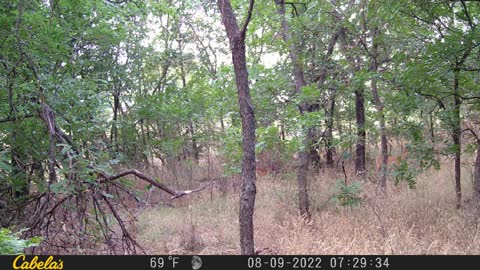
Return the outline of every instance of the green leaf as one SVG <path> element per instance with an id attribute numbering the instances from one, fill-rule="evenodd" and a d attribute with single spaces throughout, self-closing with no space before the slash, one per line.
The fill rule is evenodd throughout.
<path id="1" fill-rule="evenodd" d="M 20 236 L 26 229 L 23 229 L 15 233 L 11 231 L 7 228 L 0 228 L 0 255 L 15 255 L 22 254 L 24 249 L 27 248 L 37 246 L 39 245 L 42 239 L 41 237 L 35 237 L 27 239 L 21 239 Z"/>

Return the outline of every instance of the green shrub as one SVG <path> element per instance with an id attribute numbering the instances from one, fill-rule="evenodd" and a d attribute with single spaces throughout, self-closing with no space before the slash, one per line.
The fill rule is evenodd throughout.
<path id="1" fill-rule="evenodd" d="M 338 202 L 340 206 L 347 207 L 356 207 L 361 205 L 362 200 L 359 194 L 361 193 L 360 182 L 354 182 L 350 185 L 346 185 L 342 179 L 339 179 L 335 184 L 334 191 L 334 195 L 333 199 Z"/>
<path id="2" fill-rule="evenodd" d="M 13 232 L 6 228 L 0 228 L 0 255 L 11 255 L 22 254 L 25 248 L 33 247 L 38 245 L 41 241 L 41 237 L 35 237 L 28 239 L 21 239 L 20 237 L 21 233 L 27 229 L 20 230 L 19 232 Z"/>

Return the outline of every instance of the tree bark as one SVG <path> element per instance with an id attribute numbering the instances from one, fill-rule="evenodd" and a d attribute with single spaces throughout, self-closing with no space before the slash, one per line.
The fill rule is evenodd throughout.
<path id="1" fill-rule="evenodd" d="M 196 137 L 195 132 L 194 123 L 192 119 L 189 123 L 189 132 L 191 137 L 191 141 L 192 147 L 193 157 L 196 163 L 198 164 L 200 156 L 200 151 L 198 146 Z"/>
<path id="2" fill-rule="evenodd" d="M 474 177 L 474 181 L 473 188 L 474 189 L 473 198 L 476 205 L 478 208 L 480 205 L 480 140 L 477 139 L 477 151 L 475 163 Z"/>
<path id="3" fill-rule="evenodd" d="M 220 116 L 221 132 L 224 133 L 225 131 L 224 116 L 222 109 L 220 109 Z"/>
<path id="4" fill-rule="evenodd" d="M 430 128 L 430 132 L 431 142 L 434 147 L 435 145 L 435 129 L 434 124 L 433 113 L 430 113 L 429 120 Z"/>
<path id="5" fill-rule="evenodd" d="M 298 197 L 300 214 L 303 218 L 310 219 L 311 215 L 309 210 L 308 187 L 308 178 L 309 150 L 312 143 L 312 139 L 314 136 L 313 128 L 306 127 L 302 127 L 305 131 L 305 136 L 303 140 L 303 150 L 300 150 L 299 155 L 299 165 L 297 169 L 297 177 Z M 285 0 L 275 0 L 275 2 L 278 6 L 277 12 L 282 16 L 281 22 L 282 30 L 282 36 L 285 43 L 290 44 L 289 54 L 293 67 L 292 71 L 295 82 L 295 91 L 297 95 L 301 92 L 303 87 L 307 85 L 304 75 L 304 72 L 299 59 L 296 43 L 292 38 L 285 17 Z M 308 106 L 306 103 L 302 103 L 299 107 L 300 114 L 304 114 L 307 110 Z"/>
<path id="6" fill-rule="evenodd" d="M 114 153 L 117 153 L 119 151 L 118 140 L 118 131 L 117 124 L 118 116 L 118 112 L 120 104 L 120 98 L 119 96 L 120 94 L 118 90 L 116 85 L 113 94 L 113 99 L 114 97 L 113 104 L 113 118 L 111 130 L 111 136 L 110 140 L 114 150 Z"/>
<path id="7" fill-rule="evenodd" d="M 355 165 L 356 174 L 361 177 L 365 176 L 366 168 L 366 150 L 365 146 L 366 142 L 365 119 L 364 96 L 364 90 L 362 89 L 355 90 L 356 104 L 355 104 L 357 132 L 356 154 Z"/>
<path id="8" fill-rule="evenodd" d="M 241 29 L 239 28 L 229 0 L 218 0 L 218 6 L 221 12 L 223 22 L 229 41 L 234 68 L 238 96 L 238 100 L 242 122 L 242 134 L 243 138 L 242 145 L 242 179 L 239 216 L 241 255 L 250 255 L 254 254 L 254 243 L 253 218 L 256 190 L 255 184 L 256 180 L 255 170 L 256 166 L 255 159 L 255 122 L 254 111 L 249 88 L 246 60 L 245 35 L 247 27 L 250 20 L 254 3 L 254 0 L 250 0 L 249 10 L 247 16 Z"/>
<path id="9" fill-rule="evenodd" d="M 336 91 L 335 89 L 333 93 L 332 93 L 330 101 L 330 105 L 327 116 L 327 122 L 326 143 L 327 148 L 326 155 L 326 162 L 327 166 L 332 167 L 334 163 L 333 152 L 333 131 L 334 121 L 335 109 L 336 95 Z"/>
<path id="10" fill-rule="evenodd" d="M 281 141 L 285 141 L 286 137 L 285 128 L 285 124 L 284 126 L 283 122 L 281 122 L 280 127 L 280 139 Z"/>
<path id="11" fill-rule="evenodd" d="M 387 165 L 388 157 L 388 145 L 386 133 L 385 122 L 385 117 L 383 112 L 383 108 L 380 112 L 379 110 L 380 117 L 380 121 L 381 145 L 381 154 L 382 160 L 380 185 L 382 190 L 385 195 L 386 193 L 386 186 L 388 169 Z"/>

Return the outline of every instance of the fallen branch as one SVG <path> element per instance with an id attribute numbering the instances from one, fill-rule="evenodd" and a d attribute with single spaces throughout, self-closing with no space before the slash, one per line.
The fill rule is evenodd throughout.
<path id="1" fill-rule="evenodd" d="M 162 190 L 166 192 L 171 195 L 172 195 L 171 199 L 179 198 L 186 195 L 204 190 L 214 182 L 214 180 L 212 180 L 206 184 L 196 189 L 192 190 L 176 191 L 156 181 L 152 178 L 144 174 L 137 170 L 133 169 L 131 170 L 127 170 L 119 173 L 115 175 L 108 175 L 103 172 L 99 172 L 99 173 L 103 179 L 99 183 L 104 183 L 110 181 L 129 175 L 134 175 L 141 179 Z"/>

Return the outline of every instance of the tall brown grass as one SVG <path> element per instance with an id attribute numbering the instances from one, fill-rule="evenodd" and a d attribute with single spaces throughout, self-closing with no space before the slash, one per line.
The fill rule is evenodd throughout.
<path id="1" fill-rule="evenodd" d="M 296 205 L 296 185 L 294 172 L 271 174 L 259 178 L 257 184 L 257 196 L 254 221 L 256 248 L 263 254 L 480 254 L 480 227 L 477 213 L 467 206 L 459 210 L 455 210 L 455 204 L 452 163 L 446 162 L 439 171 L 430 170 L 417 177 L 417 190 L 409 190 L 404 183 L 397 186 L 389 183 L 387 196 L 378 193 L 376 185 L 368 181 L 362 182 L 362 206 L 355 208 L 343 208 L 329 200 L 333 195 L 332 187 L 337 179 L 344 177 L 334 169 L 326 169 L 310 176 L 309 188 L 311 201 L 312 218 L 309 224 L 299 220 Z M 139 241 L 151 254 L 239 254 L 238 217 L 238 191 L 232 188 L 222 192 L 214 188 L 173 202 L 167 205 L 160 203 L 143 211 L 138 218 L 137 235 Z M 465 172 L 462 180 L 465 197 L 470 197 L 471 189 L 471 180 Z M 349 173 L 349 181 L 354 180 L 353 173 Z"/>

